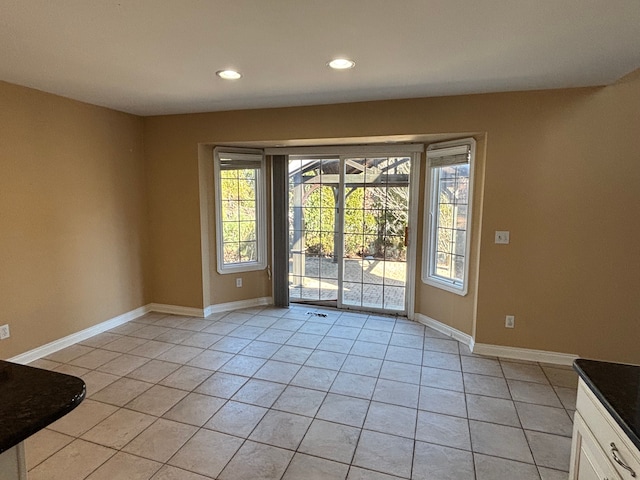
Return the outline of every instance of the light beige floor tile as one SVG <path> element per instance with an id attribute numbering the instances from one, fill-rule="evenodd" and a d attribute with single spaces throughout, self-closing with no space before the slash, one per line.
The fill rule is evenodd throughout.
<path id="1" fill-rule="evenodd" d="M 514 401 L 518 401 L 556 407 L 563 407 L 553 388 L 548 385 L 544 385 L 528 382 L 513 380 L 507 380 L 511 395 Z"/>
<path id="2" fill-rule="evenodd" d="M 85 346 L 86 345 L 75 344 L 50 354 L 43 358 L 60 363 L 68 363 L 73 360 L 79 357 L 87 354 L 93 351 L 95 349 L 93 347 Z"/>
<path id="3" fill-rule="evenodd" d="M 159 382 L 159 384 L 170 387 L 189 391 L 193 390 L 213 374 L 210 370 L 187 366 L 183 366 Z"/>
<path id="4" fill-rule="evenodd" d="M 249 438 L 251 440 L 283 448 L 296 450 L 305 434 L 312 420 L 310 418 L 285 412 L 270 410 L 263 418 L 253 431 Z"/>
<path id="5" fill-rule="evenodd" d="M 207 430 L 200 430 L 169 460 L 168 464 L 174 466 L 203 475 L 216 478 L 238 450 L 244 441 L 238 438 L 213 431 Z"/>
<path id="6" fill-rule="evenodd" d="M 333 393 L 351 396 L 366 399 L 371 399 L 373 395 L 377 381 L 374 377 L 370 377 L 366 376 L 341 372 L 339 372 L 329 390 Z"/>
<path id="7" fill-rule="evenodd" d="M 92 370 L 116 358 L 122 354 L 116 352 L 99 349 L 95 349 L 83 355 L 73 359 L 69 363 L 73 365 L 85 368 Z"/>
<path id="8" fill-rule="evenodd" d="M 78 437 L 92 428 L 116 411 L 119 407 L 87 399 L 71 412 L 49 426 L 50 429 L 71 436 Z"/>
<path id="9" fill-rule="evenodd" d="M 468 420 L 463 418 L 423 411 L 419 411 L 415 436 L 416 440 L 467 450 L 471 450 L 470 436 Z"/>
<path id="10" fill-rule="evenodd" d="M 147 358 L 155 358 L 164 353 L 175 346 L 171 343 L 167 342 L 158 339 L 154 340 L 148 341 L 147 342 L 135 348 L 128 353 L 139 356 Z M 186 332 L 178 331 L 177 335 L 179 336 L 186 335 Z M 167 334 L 174 332 L 172 330 L 171 332 L 167 332 Z"/>
<path id="11" fill-rule="evenodd" d="M 442 339 L 429 337 L 425 337 L 424 342 L 424 349 L 426 350 L 439 352 L 446 353 L 459 354 L 459 347 L 458 349 L 459 342 L 449 339 Z"/>
<path id="12" fill-rule="evenodd" d="M 167 412 L 162 416 L 168 419 L 197 426 L 202 426 L 226 403 L 225 399 L 194 393 L 190 393 Z"/>
<path id="13" fill-rule="evenodd" d="M 300 369 L 300 365 L 274 360 L 269 360 L 258 370 L 254 376 L 256 378 L 275 382 L 288 384 Z"/>
<path id="14" fill-rule="evenodd" d="M 100 347 L 105 350 L 115 351 L 122 353 L 126 353 L 148 342 L 148 340 L 136 337 L 123 336 L 115 340 Z"/>
<path id="15" fill-rule="evenodd" d="M 463 417 L 467 417 L 466 403 L 464 393 L 446 390 L 436 389 L 422 386 L 420 390 L 420 396 L 419 409 L 450 415 Z"/>
<path id="16" fill-rule="evenodd" d="M 400 406 L 387 404 L 373 401 L 371 402 L 363 428 L 379 432 L 411 438 L 414 438 L 417 414 L 416 408 L 408 408 Z"/>
<path id="17" fill-rule="evenodd" d="M 275 343 L 266 342 L 258 340 L 254 340 L 241 351 L 241 355 L 255 357 L 265 359 L 269 359 L 280 349 L 280 345 Z"/>
<path id="18" fill-rule="evenodd" d="M 146 459 L 127 454 L 128 453 L 118 452 L 88 477 L 87 480 L 149 480 L 160 468 L 163 464 Z"/>
<path id="19" fill-rule="evenodd" d="M 167 465 L 164 465 L 150 480 L 210 480 L 212 477 L 207 477 L 175 467 Z"/>
<path id="20" fill-rule="evenodd" d="M 576 410 L 577 389 L 568 388 L 562 387 L 553 387 L 560 400 L 565 409 L 570 410 Z"/>
<path id="21" fill-rule="evenodd" d="M 383 362 L 381 359 L 352 355 L 348 355 L 342 365 L 340 370 L 344 372 L 375 377 L 379 376 Z"/>
<path id="22" fill-rule="evenodd" d="M 153 386 L 152 384 L 128 378 L 121 378 L 100 390 L 97 394 L 92 395 L 92 399 L 102 402 L 118 406 L 123 406 L 146 391 Z"/>
<path id="23" fill-rule="evenodd" d="M 145 323 L 140 323 L 132 321 L 118 326 L 108 331 L 110 333 L 122 335 L 129 335 L 137 330 L 139 330 L 145 326 Z"/>
<path id="24" fill-rule="evenodd" d="M 349 464 L 353 457 L 360 433 L 360 429 L 357 428 L 316 419 L 311 424 L 303 440 L 298 449 L 298 451 L 314 456 Z"/>
<path id="25" fill-rule="evenodd" d="M 149 361 L 147 358 L 132 355 L 124 354 L 111 361 L 98 367 L 97 370 L 103 372 L 119 376 L 124 376 L 143 365 Z"/>
<path id="26" fill-rule="evenodd" d="M 179 365 L 174 363 L 157 360 L 154 359 L 129 373 L 127 377 L 151 383 L 157 383 L 178 369 Z"/>
<path id="27" fill-rule="evenodd" d="M 550 384 L 542 369 L 536 364 L 526 364 L 502 361 L 501 364 L 505 378 L 510 379 L 525 381 L 544 384 Z"/>
<path id="28" fill-rule="evenodd" d="M 74 438 L 48 429 L 44 429 L 29 437 L 25 442 L 25 450 L 27 469 L 30 470 L 61 449 L 73 441 Z"/>
<path id="29" fill-rule="evenodd" d="M 569 470 L 571 442 L 571 438 L 539 432 L 525 430 L 526 435 L 535 461 L 538 466 L 567 471 Z"/>
<path id="30" fill-rule="evenodd" d="M 166 462 L 195 434 L 198 429 L 197 427 L 163 419 L 159 419 L 125 446 L 123 451 L 159 462 Z"/>
<path id="31" fill-rule="evenodd" d="M 242 437 L 244 438 L 248 437 L 256 426 L 264 416 L 268 410 L 265 408 L 240 402 L 229 401 L 205 424 L 205 428 Z"/>
<path id="32" fill-rule="evenodd" d="M 343 464 L 324 459 L 298 453 L 296 453 L 293 458 L 282 479 L 283 480 L 298 480 L 302 479 L 309 480 L 344 480 L 349 469 L 348 465 Z"/>
<path id="33" fill-rule="evenodd" d="M 82 436 L 83 439 L 106 446 L 118 449 L 123 447 L 155 421 L 155 417 L 124 409 L 120 409 L 109 417 L 98 424 Z"/>
<path id="34" fill-rule="evenodd" d="M 181 345 L 176 345 L 171 348 L 163 353 L 155 357 L 160 360 L 178 363 L 185 364 L 192 360 L 204 351 L 204 349 L 193 347 Z M 192 365 L 197 367 L 200 365 Z"/>
<path id="35" fill-rule="evenodd" d="M 429 351 L 424 351 L 423 354 L 422 365 L 433 368 L 439 368 L 457 371 L 461 371 L 461 356 L 453 354 Z"/>
<path id="36" fill-rule="evenodd" d="M 511 395 L 507 383 L 504 378 L 493 377 L 485 375 L 483 375 L 464 373 L 463 376 L 465 392 L 474 394 L 494 397 L 507 399 L 511 399 Z"/>
<path id="37" fill-rule="evenodd" d="M 47 370 L 53 370 L 57 367 L 61 366 L 62 363 L 51 360 L 45 358 L 41 358 L 36 360 L 29 363 L 28 365 L 32 367 L 39 368 Z"/>
<path id="38" fill-rule="evenodd" d="M 250 379 L 232 398 L 232 400 L 251 404 L 261 406 L 266 408 L 270 408 L 284 390 L 286 385 L 255 379 Z"/>
<path id="39" fill-rule="evenodd" d="M 213 350 L 204 350 L 188 362 L 188 365 L 209 370 L 218 370 L 235 356 L 231 353 Z M 195 348 L 194 346 L 189 348 Z"/>
<path id="40" fill-rule="evenodd" d="M 55 371 L 69 375 L 80 377 L 90 372 L 90 370 L 80 367 L 68 364 L 61 364 L 55 368 Z"/>
<path id="41" fill-rule="evenodd" d="M 217 370 L 221 372 L 249 377 L 253 375 L 265 364 L 266 360 L 263 358 L 248 356 L 239 354 L 234 357 Z"/>
<path id="42" fill-rule="evenodd" d="M 364 469 L 359 467 L 351 466 L 346 480 L 403 480 L 399 477 L 393 476 L 370 470 Z"/>
<path id="43" fill-rule="evenodd" d="M 219 480 L 280 480 L 289 464 L 293 455 L 292 451 L 286 450 L 268 445 L 247 441 L 236 454 L 219 476 Z"/>
<path id="44" fill-rule="evenodd" d="M 527 440 L 522 429 L 517 428 L 470 420 L 470 427 L 472 446 L 474 452 L 520 461 L 528 463 L 533 463 L 533 458 L 531 454 Z"/>
<path id="45" fill-rule="evenodd" d="M 231 398 L 249 379 L 247 377 L 220 372 L 216 372 L 199 386 L 194 392 L 204 394 L 215 396 L 222 398 Z"/>
<path id="46" fill-rule="evenodd" d="M 127 408 L 152 415 L 157 416 L 161 416 L 174 406 L 189 393 L 185 391 L 159 385 L 155 385 L 127 404 Z"/>
<path id="47" fill-rule="evenodd" d="M 83 480 L 92 472 L 106 461 L 112 456 L 118 452 L 115 450 L 78 439 L 77 439 L 41 463 L 29 472 L 29 480 Z"/>
<path id="48" fill-rule="evenodd" d="M 422 367 L 422 373 L 420 383 L 425 386 L 435 388 L 464 392 L 463 378 L 461 373 L 459 372 L 437 368 L 426 367 Z"/>
<path id="49" fill-rule="evenodd" d="M 439 445 L 435 445 L 417 441 L 415 447 L 415 455 L 413 461 L 413 474 L 412 479 L 417 480 L 475 480 L 473 461 L 472 453 Z"/>
<path id="50" fill-rule="evenodd" d="M 343 353 L 320 350 L 316 350 L 308 359 L 305 365 L 310 366 L 335 370 L 340 370 L 345 361 L 347 355 Z"/>
<path id="51" fill-rule="evenodd" d="M 411 475 L 411 467 L 413 459 L 413 451 L 414 441 L 409 439 L 381 433 L 363 430 L 357 446 L 354 458 L 353 465 L 380 472 L 407 478 Z"/>
<path id="52" fill-rule="evenodd" d="M 274 409 L 280 410 L 291 413 L 312 417 L 316 415 L 325 398 L 326 394 L 320 391 L 293 386 L 288 386 L 283 392 L 273 406 Z"/>
<path id="53" fill-rule="evenodd" d="M 104 332 L 79 342 L 81 345 L 90 346 L 88 347 L 98 348 L 122 337 L 121 335 L 116 334 L 108 332 Z"/>
<path id="54" fill-rule="evenodd" d="M 565 409 L 525 403 L 516 402 L 516 406 L 523 428 L 527 430 L 533 430 L 571 437 L 573 430 L 573 424 Z"/>
<path id="55" fill-rule="evenodd" d="M 87 394 L 86 393 L 87 398 L 88 398 L 95 394 L 105 387 L 111 384 L 120 378 L 120 377 L 113 375 L 100 372 L 93 370 L 87 373 L 81 377 L 85 382 Z"/>
<path id="56" fill-rule="evenodd" d="M 352 397 L 329 393 L 326 398 L 317 414 L 317 418 L 329 421 L 357 427 L 362 427 L 370 404 L 369 400 L 360 399 Z"/>
<path id="57" fill-rule="evenodd" d="M 386 352 L 387 345 L 385 344 L 376 343 L 357 340 L 353 345 L 349 353 L 352 355 L 374 358 L 379 359 L 384 359 Z"/>
<path id="58" fill-rule="evenodd" d="M 384 379 L 380 378 L 377 382 L 372 399 L 375 401 L 408 407 L 415 409 L 418 405 L 420 388 L 419 385 Z"/>
<path id="59" fill-rule="evenodd" d="M 161 327 L 153 325 L 147 325 L 140 329 L 138 329 L 128 334 L 128 335 L 151 340 L 170 330 L 165 327 Z"/>
<path id="60" fill-rule="evenodd" d="M 471 419 L 511 426 L 516 427 L 522 427 L 513 402 L 510 400 L 477 395 L 467 394 L 466 396 L 467 400 L 468 418 Z"/>
<path id="61" fill-rule="evenodd" d="M 514 479 L 523 480 L 540 480 L 537 468 L 533 465 L 506 459 L 478 454 L 475 454 L 476 480 L 510 480 Z"/>
<path id="62" fill-rule="evenodd" d="M 541 480 L 568 480 L 568 472 L 551 469 L 543 467 L 538 468 L 540 474 Z"/>
<path id="63" fill-rule="evenodd" d="M 419 384 L 420 382 L 422 367 L 419 365 L 406 364 L 385 360 L 379 374 L 380 378 L 414 384 Z"/>
<path id="64" fill-rule="evenodd" d="M 561 368 L 547 367 L 546 365 L 543 369 L 551 384 L 554 386 L 577 389 L 578 384 L 578 374 L 574 371 Z"/>
<path id="65" fill-rule="evenodd" d="M 465 373 L 479 374 L 498 377 L 503 377 L 502 369 L 499 361 L 497 360 L 477 357 L 463 356 L 461 357 L 462 367 L 462 371 Z"/>
<path id="66" fill-rule="evenodd" d="M 291 384 L 303 387 L 326 391 L 328 391 L 336 378 L 338 373 L 334 370 L 324 369 L 313 367 L 303 366 L 298 372 L 291 382 Z"/>

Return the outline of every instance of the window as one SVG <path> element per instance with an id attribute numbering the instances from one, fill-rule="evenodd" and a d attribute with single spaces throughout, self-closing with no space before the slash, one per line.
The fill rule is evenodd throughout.
<path id="1" fill-rule="evenodd" d="M 427 181 L 428 193 L 425 197 L 427 218 L 425 220 L 425 250 L 423 254 L 423 282 L 465 296 L 468 289 L 468 280 L 470 245 L 472 194 L 475 146 L 475 139 L 466 139 L 458 141 L 430 145 L 427 149 Z"/>
<path id="2" fill-rule="evenodd" d="M 261 152 L 230 151 L 214 149 L 214 171 L 216 210 L 217 269 L 220 274 L 264 269 L 266 265 L 266 234 L 265 161 Z"/>

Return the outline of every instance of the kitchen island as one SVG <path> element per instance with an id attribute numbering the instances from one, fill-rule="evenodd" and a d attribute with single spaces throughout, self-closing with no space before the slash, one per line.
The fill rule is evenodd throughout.
<path id="1" fill-rule="evenodd" d="M 83 401 L 86 393 L 85 383 L 77 377 L 0 360 L 0 480 L 26 480 L 27 476 L 24 449 L 24 440 L 70 412 Z"/>
<path id="2" fill-rule="evenodd" d="M 579 375 L 579 381 L 573 437 L 570 470 L 570 480 L 623 480 L 640 478 L 640 366 L 579 359 L 574 362 L 574 367 Z"/>

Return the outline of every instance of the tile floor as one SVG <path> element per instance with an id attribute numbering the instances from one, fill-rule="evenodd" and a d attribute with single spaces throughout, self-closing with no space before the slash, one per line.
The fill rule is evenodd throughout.
<path id="1" fill-rule="evenodd" d="M 570 368 L 474 356 L 463 345 L 431 329 L 404 319 L 295 306 L 289 309 L 257 308 L 215 315 L 202 319 L 153 313 L 55 353 L 32 365 L 81 376 L 88 386 L 87 399 L 70 414 L 26 441 L 29 479 L 224 480 L 256 479 L 391 480 L 395 479 L 464 480 L 565 480 L 567 476 L 577 378 Z"/>

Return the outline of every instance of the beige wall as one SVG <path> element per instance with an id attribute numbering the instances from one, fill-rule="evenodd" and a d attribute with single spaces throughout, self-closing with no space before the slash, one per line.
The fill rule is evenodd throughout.
<path id="1" fill-rule="evenodd" d="M 337 105 L 155 117 L 145 118 L 146 167 L 149 180 L 149 197 L 152 281 L 155 302 L 202 308 L 204 304 L 198 183 L 198 144 L 257 142 L 316 141 L 329 138 L 405 135 L 450 134 L 457 137 L 459 132 L 479 132 L 486 140 L 482 221 L 473 228 L 479 239 L 477 300 L 437 293 L 420 284 L 416 310 L 470 334 L 475 326 L 477 342 L 570 353 L 613 360 L 640 362 L 640 353 L 635 346 L 640 316 L 640 256 L 637 245 L 640 229 L 640 163 L 635 139 L 639 130 L 640 76 L 638 72 L 613 87 L 372 102 Z M 213 273 L 210 287 L 213 304 L 264 295 L 271 288 L 264 272 L 244 274 L 246 289 L 239 293 L 229 275 L 222 278 Z M 502 247 L 493 243 L 494 230 L 511 230 L 512 244 Z M 516 315 L 516 329 L 504 329 L 504 315 Z"/>
<path id="2" fill-rule="evenodd" d="M 8 358 L 71 334 L 146 304 L 151 300 L 150 284 L 145 279 L 145 264 L 148 258 L 146 194 L 143 155 L 143 122 L 140 118 L 25 88 L 0 82 L 0 324 L 10 324 L 11 338 L 0 342 L 0 358 Z"/>

